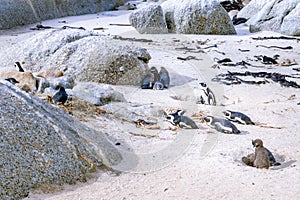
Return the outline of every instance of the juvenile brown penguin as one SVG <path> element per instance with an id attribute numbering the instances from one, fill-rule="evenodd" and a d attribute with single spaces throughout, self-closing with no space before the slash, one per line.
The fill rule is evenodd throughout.
<path id="1" fill-rule="evenodd" d="M 260 168 L 264 168 L 268 169 L 270 167 L 270 163 L 268 153 L 266 149 L 265 149 L 263 145 L 263 141 L 260 139 L 256 139 L 253 141 L 252 142 L 255 147 L 255 153 L 254 164 L 253 162 L 254 167 Z"/>
<path id="2" fill-rule="evenodd" d="M 154 80 L 154 75 L 150 72 L 148 72 L 145 76 L 143 80 L 142 81 L 141 88 L 144 89 L 152 89 L 154 85 L 155 81 Z"/>

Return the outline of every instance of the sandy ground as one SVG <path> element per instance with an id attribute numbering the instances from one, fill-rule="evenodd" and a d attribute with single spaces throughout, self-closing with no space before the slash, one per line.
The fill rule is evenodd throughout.
<path id="1" fill-rule="evenodd" d="M 150 39 L 154 42 L 128 42 L 128 44 L 137 45 L 148 49 L 152 57 L 149 66 L 166 67 L 171 75 L 171 89 L 161 91 L 143 90 L 133 86 L 116 86 L 115 88 L 124 93 L 127 100 L 133 103 L 140 103 L 166 108 L 173 108 L 177 107 L 187 110 L 186 115 L 191 116 L 200 112 L 215 116 L 222 116 L 222 111 L 229 109 L 246 113 L 255 121 L 272 127 L 236 125 L 243 132 L 239 135 L 231 135 L 218 133 L 196 119 L 199 129 L 195 130 L 180 129 L 176 131 L 166 130 L 151 130 L 113 121 L 103 117 L 89 121 L 88 125 L 106 132 L 113 142 L 121 142 L 117 147 L 124 156 L 124 163 L 112 167 L 122 173 L 100 172 L 96 174 L 86 183 L 79 183 L 75 185 L 61 187 L 57 190 L 46 193 L 35 191 L 27 199 L 67 200 L 118 199 L 300 199 L 300 168 L 299 163 L 300 155 L 299 148 L 300 140 L 299 131 L 300 127 L 299 120 L 300 109 L 299 102 L 300 93 L 299 89 L 282 87 L 277 83 L 271 82 L 264 85 L 253 85 L 245 84 L 229 86 L 211 81 L 217 74 L 232 71 L 255 71 L 278 72 L 285 74 L 298 74 L 294 69 L 300 65 L 286 67 L 271 65 L 264 65 L 259 62 L 253 61 L 255 55 L 261 55 L 272 56 L 279 53 L 280 58 L 286 58 L 300 62 L 300 44 L 294 40 L 253 40 L 252 37 L 281 36 L 277 33 L 271 32 L 248 33 L 247 27 L 241 25 L 237 27 L 238 35 L 230 36 L 200 35 L 179 35 L 175 34 L 161 35 L 140 35 L 131 26 L 114 26 L 108 24 L 115 23 L 128 24 L 128 16 L 130 11 L 117 11 L 82 16 L 61 18 L 43 22 L 43 25 L 63 26 L 59 21 L 65 20 L 69 26 L 82 26 L 89 30 L 98 27 L 103 27 L 108 29 L 99 32 L 104 34 L 119 35 L 123 37 Z M 241 157 L 253 152 L 251 139 L 261 138 L 268 149 L 272 151 L 277 161 L 282 162 L 281 166 L 272 167 L 268 170 L 252 168 L 244 165 L 241 161 Z M 32 25 L 7 31 L 0 31 L 0 50 L 15 43 L 20 39 L 36 35 L 38 31 L 27 31 Z M 217 97 L 217 106 L 195 104 L 199 90 L 198 85 L 200 81 L 206 81 Z M 230 57 L 235 63 L 243 60 L 254 63 L 256 67 L 244 67 L 240 66 L 230 67 L 221 66 L 213 68 L 215 58 L 221 59 Z M 204 49 L 205 53 L 192 53 L 175 49 L 182 47 L 197 47 L 205 48 L 216 44 L 217 47 Z M 287 50 L 259 47 L 257 45 L 293 46 L 293 50 Z M 136 136 L 128 133 L 131 132 L 147 134 L 160 136 L 151 138 Z M 195 56 L 198 60 L 181 61 L 177 57 Z M 250 50 L 243 53 L 237 49 Z M 174 100 L 175 95 L 180 100 Z"/>

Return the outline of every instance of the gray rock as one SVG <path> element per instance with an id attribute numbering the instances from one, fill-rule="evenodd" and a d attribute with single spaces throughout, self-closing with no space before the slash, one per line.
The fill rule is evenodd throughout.
<path id="1" fill-rule="evenodd" d="M 110 10 L 114 8 L 117 4 L 124 4 L 127 0 L 84 0 L 86 1 L 78 0 L 70 0 L 66 1 L 60 0 L 30 0 L 26 1 L 6 0 L 0 0 L 0 29 L 7 29 L 16 26 L 34 23 L 49 19 L 63 17 L 63 16 L 78 15 L 93 13 L 106 10 Z"/>
<path id="2" fill-rule="evenodd" d="M 110 166 L 118 164 L 123 158 L 107 139 L 104 133 L 96 131 L 84 125 L 61 110 L 19 89 L 6 81 L 0 81 L 0 149 L 1 153 L 0 162 L 0 175 L 1 179 L 0 188 L 0 199 L 19 199 L 27 196 L 31 189 L 44 185 L 71 183 L 78 181 L 86 181 L 86 174 L 106 165 Z"/>
<path id="3" fill-rule="evenodd" d="M 162 4 L 166 14 L 166 19 L 168 28 L 171 29 L 170 32 L 173 32 L 185 34 L 225 34 L 223 35 L 232 34 L 236 34 L 235 29 L 226 11 L 217 1 L 203 0 L 202 1 L 196 0 L 168 0 Z"/>
<path id="4" fill-rule="evenodd" d="M 123 94 L 114 90 L 112 86 L 107 84 L 89 83 L 80 82 L 76 84 L 76 85 L 73 89 L 73 95 L 79 98 L 87 101 L 95 105 L 103 105 L 110 102 L 124 102 L 126 101 Z"/>
<path id="5" fill-rule="evenodd" d="M 168 33 L 168 31 L 164 16 L 163 11 L 161 6 L 157 4 L 150 4 L 132 12 L 129 18 L 131 24 L 139 33 L 144 34 L 159 34 Z"/>
<path id="6" fill-rule="evenodd" d="M 49 80 L 50 87 L 54 88 L 55 89 L 59 87 L 60 86 L 65 88 L 72 89 L 74 87 L 75 83 L 74 77 L 72 75 L 69 75 L 60 77 L 56 78 L 53 78 Z"/>
<path id="7" fill-rule="evenodd" d="M 286 16 L 283 20 L 282 24 L 281 25 L 280 32 L 283 34 L 296 36 L 300 36 L 300 24 L 299 26 L 300 18 L 300 4 L 299 4 L 287 15 Z"/>
<path id="8" fill-rule="evenodd" d="M 13 47 L 0 52 L 0 56 L 3 58 L 1 67 L 7 67 L 11 66 L 11 60 L 20 60 L 24 63 L 23 67 L 27 70 L 37 72 L 44 68 L 57 68 L 57 70 L 64 72 L 64 75 L 74 75 L 75 81 L 130 85 L 139 85 L 148 68 L 147 64 L 151 57 L 145 49 L 123 44 L 121 43 L 126 43 L 119 40 L 113 39 L 108 36 L 99 35 L 88 31 L 78 30 L 54 30 L 43 32 L 33 37 L 14 45 Z"/>
<path id="9" fill-rule="evenodd" d="M 286 1 L 276 0 L 269 1 L 263 0 L 264 1 L 258 0 L 252 0 L 246 7 L 242 9 L 238 16 L 241 17 L 248 18 L 247 24 L 250 26 L 250 32 L 267 31 L 273 31 L 289 35 L 300 35 L 300 27 L 299 20 L 300 16 L 299 12 L 300 8 L 299 6 L 300 0 L 284 0 Z"/>

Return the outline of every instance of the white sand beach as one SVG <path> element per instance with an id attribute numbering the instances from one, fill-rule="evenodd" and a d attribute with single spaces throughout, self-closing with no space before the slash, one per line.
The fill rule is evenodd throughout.
<path id="1" fill-rule="evenodd" d="M 300 41 L 279 39 L 267 40 L 254 40 L 253 38 L 261 37 L 282 36 L 278 33 L 268 32 L 249 33 L 245 25 L 237 25 L 237 35 L 181 35 L 175 34 L 153 35 L 141 35 L 132 26 L 109 25 L 113 24 L 129 24 L 128 18 L 130 11 L 112 11 L 96 14 L 61 18 L 42 22 L 44 26 L 60 27 L 64 25 L 83 27 L 91 31 L 95 28 L 105 28 L 98 33 L 123 36 L 123 38 L 150 39 L 154 42 L 143 42 L 125 41 L 130 45 L 135 45 L 148 49 L 152 58 L 148 66 L 164 67 L 170 72 L 171 80 L 171 85 L 170 89 L 160 91 L 150 90 L 143 90 L 135 86 L 114 86 L 115 89 L 123 93 L 128 102 L 139 103 L 165 108 L 180 108 L 186 110 L 186 116 L 192 116 L 200 113 L 222 117 L 222 111 L 228 109 L 245 113 L 250 116 L 253 121 L 261 125 L 236 125 L 242 133 L 238 135 L 224 134 L 217 132 L 195 118 L 200 129 L 180 129 L 176 131 L 166 130 L 150 130 L 132 125 L 110 121 L 104 118 L 95 119 L 85 123 L 92 127 L 104 131 L 113 139 L 112 143 L 117 141 L 122 144 L 117 147 L 124 156 L 124 162 L 119 166 L 111 166 L 121 173 L 105 172 L 93 173 L 89 182 L 50 188 L 33 192 L 25 199 L 68 200 L 131 199 L 300 199 L 300 153 L 299 149 L 300 141 L 299 131 L 300 127 L 299 119 L 300 111 L 300 88 L 284 87 L 277 83 L 270 81 L 266 84 L 258 85 L 247 84 L 243 83 L 239 85 L 226 85 L 210 80 L 218 74 L 228 72 L 260 72 L 275 72 L 291 75 L 300 74 L 292 68 L 300 68 Z M 257 138 L 263 139 L 265 145 L 274 155 L 276 159 L 282 165 L 271 167 L 267 170 L 247 166 L 242 163 L 241 158 L 254 151 L 250 141 Z M 35 24 L 0 32 L 0 50 L 9 46 L 25 38 L 32 37 L 40 31 L 29 31 Z M 196 104 L 199 83 L 204 81 L 209 85 L 217 97 L 217 106 Z M 265 65 L 255 60 L 255 56 L 262 55 L 271 56 L 280 55 L 280 59 L 288 59 L 299 64 L 290 66 Z M 230 58 L 234 63 L 243 61 L 250 62 L 254 66 L 217 66 L 213 67 L 215 58 L 219 59 Z M 273 48 L 267 48 L 257 45 L 274 46 L 292 46 L 293 49 L 285 50 Z M 186 47 L 203 49 L 204 52 L 188 52 L 178 49 Z M 158 137 L 146 137 L 130 134 L 130 132 L 154 135 Z M 176 58 L 193 56 L 197 59 L 183 61 Z M 300 79 L 294 78 L 292 80 L 300 84 Z M 67 22 L 62 25 L 61 21 Z M 218 47 L 209 47 L 213 45 Z"/>

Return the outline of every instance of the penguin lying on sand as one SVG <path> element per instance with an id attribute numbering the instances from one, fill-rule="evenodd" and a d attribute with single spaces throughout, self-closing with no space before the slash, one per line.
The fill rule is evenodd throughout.
<path id="1" fill-rule="evenodd" d="M 253 123 L 252 120 L 248 116 L 240 112 L 230 111 L 231 110 L 227 110 L 223 112 L 226 118 L 231 121 L 236 122 L 247 125 L 255 125 L 254 121 Z"/>
<path id="2" fill-rule="evenodd" d="M 220 132 L 228 134 L 239 134 L 240 132 L 235 125 L 230 122 L 230 121 L 226 119 L 218 118 L 211 116 L 206 116 L 208 117 L 204 117 L 204 121 L 208 123 L 210 127 L 214 128 L 215 129 Z"/>
<path id="3" fill-rule="evenodd" d="M 198 127 L 194 121 L 188 117 L 187 116 L 183 116 L 184 112 L 185 111 L 179 110 L 174 113 L 168 114 L 167 114 L 166 118 L 172 125 L 182 127 L 180 128 L 187 127 L 193 129 L 198 129 Z"/>

